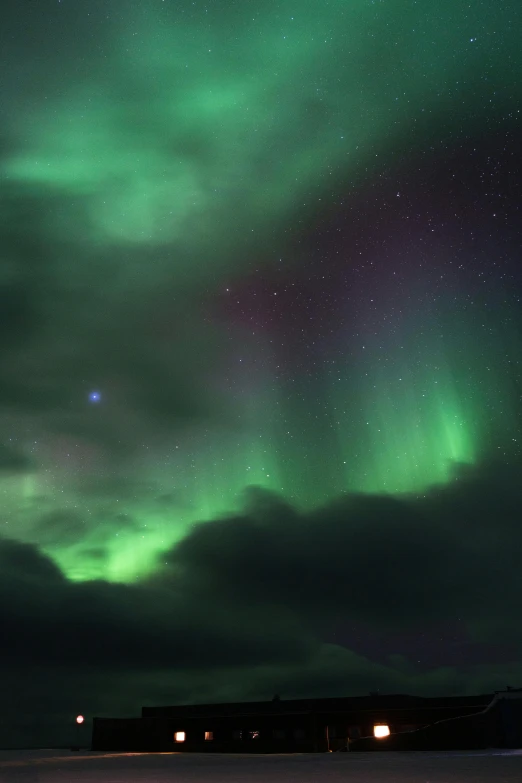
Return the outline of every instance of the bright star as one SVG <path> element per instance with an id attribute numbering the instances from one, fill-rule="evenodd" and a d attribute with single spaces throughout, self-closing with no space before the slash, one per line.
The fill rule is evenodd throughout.
<path id="1" fill-rule="evenodd" d="M 100 392 L 97 391 L 93 391 L 89 393 L 89 401 L 93 403 L 97 403 L 101 401 L 101 396 Z"/>

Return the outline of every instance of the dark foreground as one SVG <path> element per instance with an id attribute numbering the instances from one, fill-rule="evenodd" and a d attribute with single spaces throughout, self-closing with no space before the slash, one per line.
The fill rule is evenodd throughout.
<path id="1" fill-rule="evenodd" d="M 253 781 L 263 783 L 377 783 L 522 783 L 522 751 L 374 753 L 354 753 L 256 756 L 252 755 L 130 754 L 50 751 L 18 752 L 0 751 L 0 783 L 139 783 L 203 783 L 247 783 Z"/>

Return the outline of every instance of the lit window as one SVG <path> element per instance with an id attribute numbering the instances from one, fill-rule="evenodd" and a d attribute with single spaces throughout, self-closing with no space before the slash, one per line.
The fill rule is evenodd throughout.
<path id="1" fill-rule="evenodd" d="M 249 735 L 251 739 L 258 739 L 259 737 L 259 731 L 257 730 L 253 730 L 249 732 Z"/>
<path id="2" fill-rule="evenodd" d="M 382 738 L 386 737 L 390 735 L 390 729 L 388 725 L 380 724 L 374 726 L 374 737 L 378 738 Z"/>
<path id="3" fill-rule="evenodd" d="M 186 737 L 186 733 L 183 731 L 178 731 L 174 733 L 174 740 L 179 743 L 185 741 Z"/>
<path id="4" fill-rule="evenodd" d="M 214 739 L 213 735 L 213 731 L 205 731 L 204 736 L 205 741 L 211 741 Z"/>

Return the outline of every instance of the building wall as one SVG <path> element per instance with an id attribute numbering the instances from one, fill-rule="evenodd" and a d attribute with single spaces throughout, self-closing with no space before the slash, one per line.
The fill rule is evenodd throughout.
<path id="1" fill-rule="evenodd" d="M 275 715 L 212 716 L 206 717 L 169 719 L 173 737 L 176 731 L 184 731 L 187 737 L 183 743 L 173 743 L 173 749 L 178 751 L 209 752 L 269 753 L 274 752 L 309 752 L 315 749 L 315 737 L 313 716 L 299 714 L 295 715 Z M 205 740 L 205 732 L 212 732 L 212 740 Z"/>
<path id="2" fill-rule="evenodd" d="M 307 700 L 215 705 L 193 705 L 173 707 L 144 708 L 140 719 L 94 719 L 92 748 L 97 750 L 256 753 L 291 752 L 320 752 L 346 750 L 382 750 L 461 749 L 491 747 L 522 747 L 522 700 L 515 694 L 506 694 L 511 703 L 503 706 L 501 695 L 440 699 L 427 699 L 405 696 L 380 697 L 376 695 L 346 699 Z M 387 724 L 392 736 L 377 741 L 372 735 L 375 724 Z M 175 732 L 184 732 L 184 742 L 175 742 Z M 205 732 L 210 732 L 211 739 L 205 740 Z"/>
<path id="3" fill-rule="evenodd" d="M 168 728 L 162 720 L 137 718 L 123 719 L 112 719 L 94 718 L 93 725 L 92 742 L 91 746 L 93 750 L 108 751 L 118 751 L 151 752 L 172 749 L 171 735 Z"/>
<path id="4" fill-rule="evenodd" d="M 310 752 L 327 750 L 325 737 L 321 743 L 317 741 L 314 716 L 304 715 L 248 716 L 184 718 L 94 719 L 92 750 L 140 751 L 213 752 L 243 753 Z M 185 740 L 176 742 L 175 735 L 182 732 Z M 210 733 L 212 739 L 206 740 L 205 733 Z"/>
<path id="5" fill-rule="evenodd" d="M 508 747 L 513 748 L 522 748 L 522 699 L 497 696 L 485 710 L 453 718 L 446 718 L 409 732 L 392 732 L 388 738 L 378 740 L 368 735 L 350 744 L 351 751 L 417 750 L 464 750 Z"/>

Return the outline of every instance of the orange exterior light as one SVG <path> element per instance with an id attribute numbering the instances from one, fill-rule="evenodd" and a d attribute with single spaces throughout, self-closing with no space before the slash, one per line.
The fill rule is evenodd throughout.
<path id="1" fill-rule="evenodd" d="M 374 738 L 382 738 L 390 736 L 390 729 L 388 725 L 381 724 L 374 725 Z"/>
<path id="2" fill-rule="evenodd" d="M 80 715 L 79 714 L 76 718 L 76 722 L 79 726 L 80 725 L 84 722 L 84 716 Z"/>
<path id="3" fill-rule="evenodd" d="M 174 738 L 175 742 L 184 742 L 186 738 L 186 733 L 183 731 L 178 731 L 174 733 Z"/>

